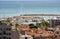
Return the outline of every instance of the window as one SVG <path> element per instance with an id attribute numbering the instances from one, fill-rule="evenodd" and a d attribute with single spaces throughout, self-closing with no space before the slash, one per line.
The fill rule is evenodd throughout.
<path id="1" fill-rule="evenodd" d="M 7 39 L 11 39 L 11 37 L 7 37 Z"/>
<path id="2" fill-rule="evenodd" d="M 11 39 L 11 37 L 3 37 L 3 39 Z"/>
<path id="3" fill-rule="evenodd" d="M 3 37 L 3 39 L 6 39 L 6 37 Z"/>
<path id="4" fill-rule="evenodd" d="M 6 30 L 11 30 L 11 28 L 6 28 Z"/>
<path id="5" fill-rule="evenodd" d="M 2 31 L 4 32 L 2 33 L 6 35 L 6 31 Z"/>
<path id="6" fill-rule="evenodd" d="M 27 37 L 24 38 L 27 39 Z"/>
<path id="7" fill-rule="evenodd" d="M 0 34 L 1 35 L 2 35 L 1 31 Z"/>
<path id="8" fill-rule="evenodd" d="M 6 37 L 6 39 L 12 39 L 10 37 Z"/>
<path id="9" fill-rule="evenodd" d="M 2 39 L 2 37 L 0 37 L 0 39 Z"/>
<path id="10" fill-rule="evenodd" d="M 2 28 L 0 28 L 1 32 L 2 30 Z"/>
<path id="11" fill-rule="evenodd" d="M 6 33 L 7 35 L 11 35 L 11 33 Z"/>
<path id="12" fill-rule="evenodd" d="M 8 34 L 11 35 L 11 33 Z"/>

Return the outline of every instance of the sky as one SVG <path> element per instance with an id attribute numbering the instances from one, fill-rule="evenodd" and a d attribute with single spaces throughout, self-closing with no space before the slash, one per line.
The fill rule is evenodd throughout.
<path id="1" fill-rule="evenodd" d="M 1 1 L 58 1 L 59 3 L 60 0 L 0 0 Z"/>

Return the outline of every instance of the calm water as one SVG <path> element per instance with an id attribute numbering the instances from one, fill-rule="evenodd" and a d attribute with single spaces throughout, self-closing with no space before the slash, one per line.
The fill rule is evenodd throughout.
<path id="1" fill-rule="evenodd" d="M 32 14 L 30 13 L 34 14 L 38 14 L 36 13 L 40 14 L 44 13 L 42 14 L 60 14 L 60 3 L 58 2 L 47 2 L 41 1 L 43 2 L 39 1 L 41 2 L 36 1 L 30 2 L 32 1 L 28 2 L 30 1 L 23 1 L 25 2 L 19 1 L 12 1 L 14 2 L 10 1 L 0 1 L 0 17 L 5 17 L 3 16 L 7 17 L 14 16 L 14 15 L 27 14 Z"/>

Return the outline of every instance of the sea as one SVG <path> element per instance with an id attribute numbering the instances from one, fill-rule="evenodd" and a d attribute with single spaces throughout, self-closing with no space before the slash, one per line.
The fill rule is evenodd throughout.
<path id="1" fill-rule="evenodd" d="M 50 2 L 46 1 L 0 1 L 0 18 L 7 17 L 17 16 L 23 14 L 60 14 L 60 2 L 56 2 L 55 0 L 55 2 L 51 1 Z"/>

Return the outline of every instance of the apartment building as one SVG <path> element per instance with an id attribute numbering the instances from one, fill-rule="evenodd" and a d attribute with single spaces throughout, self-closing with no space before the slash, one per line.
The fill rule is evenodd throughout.
<path id="1" fill-rule="evenodd" d="M 60 18 L 56 17 L 58 18 L 51 19 L 49 20 L 50 22 L 50 26 L 53 27 L 60 25 Z"/>
<path id="2" fill-rule="evenodd" d="M 6 23 L 2 23 L 0 20 L 0 39 L 18 39 L 18 32 L 17 31 L 13 31 L 11 28 L 11 25 L 7 25 Z"/>

